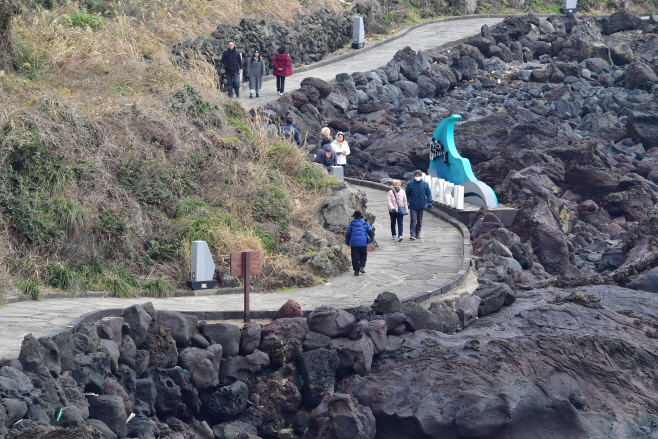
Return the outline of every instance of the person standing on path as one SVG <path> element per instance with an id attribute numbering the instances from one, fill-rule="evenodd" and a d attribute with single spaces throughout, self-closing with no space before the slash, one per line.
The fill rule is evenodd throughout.
<path id="1" fill-rule="evenodd" d="M 374 232 L 371 225 L 364 219 L 360 211 L 355 211 L 352 217 L 353 219 L 347 229 L 345 241 L 346 245 L 351 246 L 351 252 L 352 264 L 355 276 L 359 276 L 361 273 L 365 273 L 365 267 L 367 259 L 367 245 L 374 240 Z"/>
<path id="2" fill-rule="evenodd" d="M 252 99 L 255 91 L 256 97 L 259 97 L 259 91 L 262 86 L 262 79 L 266 72 L 265 64 L 262 58 L 261 58 L 258 50 L 256 50 L 252 58 L 249 63 L 248 70 L 249 79 L 250 95 Z"/>
<path id="3" fill-rule="evenodd" d="M 343 132 L 338 132 L 335 139 L 332 143 L 332 147 L 337 157 L 337 166 L 346 166 L 346 156 L 350 154 L 349 146 L 347 141 L 345 141 L 345 136 Z"/>
<path id="4" fill-rule="evenodd" d="M 424 209 L 432 207 L 432 196 L 430 188 L 428 184 L 422 180 L 422 172 L 419 170 L 414 170 L 414 180 L 408 183 L 405 191 L 407 196 L 411 220 L 410 225 L 410 240 L 420 239 L 420 231 L 421 231 Z"/>
<path id="5" fill-rule="evenodd" d="M 286 51 L 284 46 L 280 46 L 278 50 L 278 54 L 274 56 L 273 61 L 273 73 L 277 79 L 277 93 L 283 96 L 285 83 L 285 78 L 292 75 L 292 70 L 290 57 L 285 53 Z"/>
<path id="6" fill-rule="evenodd" d="M 388 192 L 387 202 L 391 221 L 391 225 L 392 239 L 399 242 L 403 240 L 403 223 L 404 217 L 409 211 L 408 200 L 405 192 L 400 189 L 402 183 L 398 180 L 394 180 L 392 190 Z M 397 235 L 396 232 L 396 223 L 397 225 Z"/>
<path id="7" fill-rule="evenodd" d="M 235 89 L 236 97 L 239 97 L 240 85 L 240 76 L 243 68 L 241 54 L 235 47 L 235 45 L 232 41 L 228 43 L 228 47 L 224 52 L 221 59 L 221 63 L 224 67 L 227 79 L 227 87 L 229 98 L 232 98 L 233 94 L 233 89 Z"/>

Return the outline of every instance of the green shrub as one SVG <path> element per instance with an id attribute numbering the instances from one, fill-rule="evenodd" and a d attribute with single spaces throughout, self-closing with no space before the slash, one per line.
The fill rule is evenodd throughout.
<path id="1" fill-rule="evenodd" d="M 119 170 L 118 174 L 119 182 L 132 191 L 141 203 L 162 208 L 166 210 L 172 210 L 175 201 L 189 192 L 191 187 L 190 170 L 180 172 L 169 164 L 161 160 L 138 159 L 133 157 L 128 160 Z"/>
<path id="2" fill-rule="evenodd" d="M 208 207 L 206 203 L 200 200 L 191 198 L 181 198 L 177 203 L 174 209 L 176 217 L 180 217 L 202 213 L 200 214 L 208 214 L 209 212 Z"/>
<path id="3" fill-rule="evenodd" d="M 12 60 L 12 63 L 15 68 L 26 73 L 28 79 L 33 80 L 37 79 L 40 74 L 44 72 L 44 65 L 40 57 L 33 52 L 27 45 L 22 42 L 18 41 L 14 49 L 14 56 Z"/>
<path id="4" fill-rule="evenodd" d="M 51 212 L 54 217 L 55 221 L 66 233 L 71 234 L 77 233 L 83 231 L 86 227 L 90 216 L 88 211 L 86 209 L 74 202 L 60 197 L 56 197 L 51 202 Z"/>
<path id="5" fill-rule="evenodd" d="M 255 228 L 251 230 L 255 235 L 259 237 L 262 243 L 264 249 L 270 253 L 274 251 L 276 247 L 276 240 L 275 235 L 271 232 L 259 228 Z"/>
<path id="6" fill-rule="evenodd" d="M 250 128 L 244 123 L 241 120 L 229 117 L 227 117 L 227 121 L 237 129 L 243 133 L 246 137 L 251 139 L 252 137 L 252 133 Z"/>
<path id="7" fill-rule="evenodd" d="M 158 278 L 150 280 L 142 284 L 143 289 L 150 297 L 163 298 L 170 297 L 171 293 L 174 289 L 173 285 L 169 282 L 167 280 Z"/>
<path id="8" fill-rule="evenodd" d="M 104 282 L 105 289 L 117 297 L 122 298 L 132 298 L 136 297 L 136 293 L 134 288 L 124 280 L 120 278 L 106 278 Z"/>
<path id="9" fill-rule="evenodd" d="M 217 110 L 219 108 L 208 101 L 204 100 L 200 93 L 192 86 L 185 84 L 182 89 L 173 94 L 172 101 L 172 108 L 175 110 L 186 113 L 188 115 L 195 117 L 199 116 L 201 114 L 206 114 L 213 109 Z"/>
<path id="10" fill-rule="evenodd" d="M 300 175 L 291 178 L 308 189 L 315 190 L 325 191 L 327 187 L 336 185 L 338 181 L 335 177 L 330 175 L 323 169 L 309 162 L 305 161 L 302 165 L 302 170 Z"/>
<path id="11" fill-rule="evenodd" d="M 251 211 L 253 219 L 259 222 L 273 221 L 277 222 L 286 227 L 289 221 L 289 208 L 287 195 L 285 191 L 280 185 L 272 184 L 268 184 L 267 186 L 258 188 L 257 198 L 251 202 Z"/>
<path id="12" fill-rule="evenodd" d="M 71 268 L 67 262 L 57 262 L 48 267 L 48 274 L 50 286 L 66 291 L 74 295 L 78 292 L 84 290 L 85 278 L 81 272 Z"/>
<path id="13" fill-rule="evenodd" d="M 21 292 L 23 294 L 32 298 L 32 300 L 39 301 L 43 299 L 43 294 L 41 289 L 37 283 L 32 279 L 21 279 L 14 282 L 17 287 Z"/>
<path id="14" fill-rule="evenodd" d="M 29 191 L 39 190 L 62 190 L 73 181 L 74 174 L 71 163 L 65 160 L 63 155 L 49 148 L 39 140 L 33 140 L 41 136 L 38 131 L 17 133 L 18 139 L 11 144 L 6 158 L 6 162 L 10 169 L 12 177 L 16 180 L 14 184 L 26 186 Z"/>
<path id="15" fill-rule="evenodd" d="M 71 16 L 67 18 L 67 22 L 70 26 L 83 27 L 81 28 L 88 27 L 94 29 L 100 28 L 104 26 L 106 22 L 104 18 L 96 15 L 93 15 L 81 12 L 74 12 Z"/>
<path id="16" fill-rule="evenodd" d="M 100 232 L 113 235 L 118 236 L 125 234 L 126 230 L 126 225 L 124 221 L 122 216 L 118 212 L 104 209 L 100 217 L 100 223 L 98 226 Z"/>
<path id="17" fill-rule="evenodd" d="M 112 274 L 106 275 L 103 280 L 102 284 L 107 291 L 114 294 L 116 297 L 123 298 L 132 298 L 137 297 L 137 289 L 139 288 L 139 284 L 133 276 L 121 270 L 118 270 Z"/>
<path id="18" fill-rule="evenodd" d="M 242 106 L 239 102 L 235 101 L 230 101 L 224 104 L 224 112 L 227 118 L 237 119 L 239 120 L 243 119 L 247 119 L 249 116 L 246 110 Z"/>
<path id="19" fill-rule="evenodd" d="M 81 270 L 85 278 L 91 278 L 95 276 L 100 275 L 104 272 L 103 262 L 97 259 L 91 259 L 86 263 L 82 266 Z"/>
<path id="20" fill-rule="evenodd" d="M 164 241 L 151 240 L 148 244 L 145 244 L 145 252 L 148 257 L 148 261 L 170 261 L 175 259 L 177 255 L 178 251 L 178 245 Z"/>

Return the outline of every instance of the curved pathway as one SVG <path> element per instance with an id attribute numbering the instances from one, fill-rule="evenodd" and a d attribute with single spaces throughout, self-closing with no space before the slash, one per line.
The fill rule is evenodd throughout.
<path id="1" fill-rule="evenodd" d="M 369 254 L 365 275 L 355 277 L 351 271 L 324 284 L 312 288 L 270 293 L 251 293 L 251 311 L 276 311 L 287 299 L 293 299 L 300 303 L 304 310 L 311 310 L 321 305 L 330 305 L 345 308 L 371 304 L 378 294 L 384 291 L 394 292 L 402 299 L 435 290 L 442 285 L 459 280 L 463 257 L 463 237 L 455 227 L 429 214 L 425 215 L 422 234 L 423 239 L 419 241 L 408 241 L 408 216 L 405 222 L 405 238 L 400 244 L 390 238 L 390 223 L 386 202 L 386 192 L 361 186 L 368 196 L 368 210 L 376 215 L 375 227 L 378 250 Z M 102 298 L 54 299 L 40 302 L 26 301 L 0 307 L 0 357 L 17 357 L 23 337 L 32 332 L 36 337 L 53 335 L 66 330 L 83 315 L 98 310 L 124 308 L 137 303 L 153 302 L 156 309 L 181 311 L 241 311 L 243 307 L 243 295 L 230 295 L 157 299 L 142 298 L 134 299 Z"/>
<path id="2" fill-rule="evenodd" d="M 299 88 L 302 80 L 308 77 L 314 77 L 322 79 L 328 82 L 334 80 L 337 74 L 369 71 L 384 66 L 390 61 L 397 51 L 409 46 L 415 50 L 427 50 L 448 44 L 456 43 L 479 33 L 482 26 L 486 24 L 490 26 L 502 22 L 505 16 L 487 17 L 471 16 L 474 18 L 468 18 L 448 21 L 434 22 L 417 27 L 400 38 L 395 39 L 389 38 L 390 42 L 385 42 L 372 50 L 364 51 L 346 59 L 330 60 L 321 61 L 322 66 L 303 72 L 297 73 L 286 79 L 285 89 L 288 93 Z M 241 96 L 238 100 L 247 109 L 254 108 L 279 98 L 276 92 L 276 82 L 271 80 L 263 82 L 263 89 L 260 94 L 260 98 L 250 99 L 248 89 L 241 91 Z"/>
<path id="3" fill-rule="evenodd" d="M 283 292 L 251 294 L 251 311 L 274 311 L 290 298 L 299 302 L 304 310 L 311 310 L 320 305 L 331 305 L 345 308 L 370 304 L 380 292 L 389 291 L 396 293 L 402 300 L 459 280 L 463 257 L 463 239 L 460 233 L 450 224 L 430 215 L 425 215 L 422 241 L 408 241 L 408 228 L 405 232 L 406 239 L 400 244 L 389 239 L 389 220 L 385 200 L 385 193 L 377 189 L 361 188 L 367 192 L 371 210 L 376 216 L 377 240 L 380 246 L 378 250 L 369 254 L 366 276 L 354 277 L 351 272 L 322 285 L 310 288 Z M 219 296 L 185 297 L 165 299 L 134 299 L 100 298 L 56 299 L 40 302 L 26 301 L 0 307 L 0 357 L 16 357 L 20 350 L 21 341 L 26 334 L 31 333 L 38 337 L 52 335 L 68 329 L 81 317 L 93 311 L 124 308 L 133 304 L 151 301 L 157 309 L 183 311 L 239 311 L 243 309 L 243 295 L 223 295 Z M 483 24 L 492 25 L 502 21 L 504 16 L 473 16 L 453 21 L 439 21 L 417 26 L 399 38 L 392 37 L 352 56 L 341 56 L 323 61 L 303 72 L 296 73 L 287 79 L 286 91 L 296 90 L 305 77 L 316 77 L 332 82 L 337 74 L 371 70 L 385 65 L 397 51 L 409 46 L 416 50 L 426 50 L 453 44 L 478 33 Z M 260 98 L 249 99 L 248 90 L 244 90 L 239 100 L 245 108 L 250 109 L 276 99 L 275 81 L 266 81 Z"/>

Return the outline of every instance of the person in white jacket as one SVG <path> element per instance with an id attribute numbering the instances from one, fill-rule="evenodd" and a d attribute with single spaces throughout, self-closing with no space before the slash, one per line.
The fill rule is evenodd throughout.
<path id="1" fill-rule="evenodd" d="M 347 141 L 345 141 L 345 137 L 344 133 L 338 132 L 334 140 L 331 145 L 333 149 L 336 154 L 337 160 L 337 165 L 342 166 L 346 165 L 346 156 L 350 154 L 349 146 Z"/>

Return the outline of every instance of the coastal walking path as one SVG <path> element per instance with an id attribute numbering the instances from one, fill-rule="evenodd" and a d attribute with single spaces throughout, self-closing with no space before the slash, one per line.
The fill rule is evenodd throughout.
<path id="1" fill-rule="evenodd" d="M 376 239 L 380 248 L 369 254 L 365 275 L 355 277 L 351 271 L 324 284 L 310 288 L 268 293 L 251 293 L 251 311 L 275 311 L 289 299 L 293 299 L 300 303 L 303 310 L 312 310 L 321 305 L 328 305 L 345 308 L 371 304 L 380 292 L 389 291 L 397 294 L 402 299 L 435 290 L 441 286 L 459 279 L 462 266 L 464 238 L 453 225 L 429 214 L 424 215 L 421 241 L 409 241 L 409 219 L 405 218 L 404 240 L 400 242 L 391 240 L 390 223 L 386 201 L 386 191 L 364 187 L 358 187 L 367 193 L 368 211 L 375 215 Z M 66 330 L 81 316 L 97 310 L 125 308 L 133 304 L 152 302 L 156 309 L 179 311 L 241 311 L 243 307 L 243 294 L 183 297 L 163 299 L 138 298 L 134 299 L 103 298 L 52 299 L 39 302 L 25 301 L 0 307 L 0 357 L 18 357 L 23 336 L 31 333 L 36 337 L 53 335 Z"/>
<path id="2" fill-rule="evenodd" d="M 504 16 L 492 17 L 475 17 L 450 21 L 434 22 L 415 28 L 402 37 L 386 42 L 371 50 L 361 52 L 357 50 L 355 55 L 346 59 L 339 59 L 334 62 L 328 59 L 328 64 L 299 73 L 295 73 L 290 77 L 286 78 L 285 91 L 290 92 L 297 90 L 305 77 L 316 77 L 328 82 L 335 80 L 336 74 L 343 73 L 365 72 L 384 66 L 392 59 L 396 52 L 408 46 L 415 50 L 427 50 L 459 41 L 479 33 L 481 28 L 485 24 L 491 26 L 503 21 Z M 249 89 L 242 90 L 240 97 L 236 99 L 248 110 L 265 104 L 279 98 L 276 92 L 276 80 L 263 81 L 263 87 L 258 98 L 249 98 Z"/>

